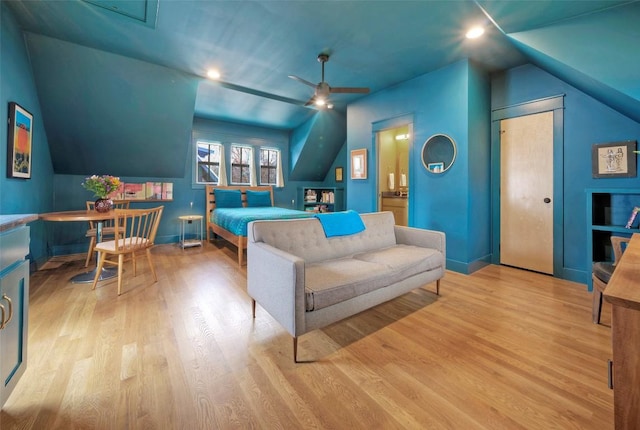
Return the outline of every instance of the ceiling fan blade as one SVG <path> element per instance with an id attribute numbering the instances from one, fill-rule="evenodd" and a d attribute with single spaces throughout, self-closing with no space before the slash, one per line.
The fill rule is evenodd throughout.
<path id="1" fill-rule="evenodd" d="M 360 87 L 331 87 L 330 90 L 331 93 L 355 93 L 368 94 L 370 90 L 368 89 L 370 88 Z"/>
<path id="2" fill-rule="evenodd" d="M 313 96 L 303 105 L 306 106 L 310 106 L 315 105 L 315 96 Z"/>
<path id="3" fill-rule="evenodd" d="M 310 82 L 306 80 L 301 78 L 294 75 L 288 75 L 288 77 L 304 84 L 313 87 L 314 89 L 317 85 Z"/>

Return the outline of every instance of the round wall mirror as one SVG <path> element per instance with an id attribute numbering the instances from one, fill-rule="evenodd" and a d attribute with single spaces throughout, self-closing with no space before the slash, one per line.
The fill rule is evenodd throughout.
<path id="1" fill-rule="evenodd" d="M 457 152 L 456 145 L 452 138 L 443 134 L 436 134 L 427 139 L 423 146 L 421 159 L 426 170 L 432 173 L 442 173 L 449 169 L 455 160 Z"/>

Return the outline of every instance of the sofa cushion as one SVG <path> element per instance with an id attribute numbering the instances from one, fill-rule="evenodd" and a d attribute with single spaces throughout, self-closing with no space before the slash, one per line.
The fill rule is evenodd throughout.
<path id="1" fill-rule="evenodd" d="M 353 256 L 352 255 L 382 248 L 386 248 L 396 244 L 393 212 L 381 212 L 361 215 L 366 230 L 356 234 L 327 238 L 320 222 L 317 218 L 290 220 L 266 221 L 257 221 L 253 222 L 247 233 L 249 242 L 263 242 L 269 245 L 299 257 L 309 264 L 314 263 L 320 263 L 327 260 Z"/>
<path id="2" fill-rule="evenodd" d="M 383 265 L 368 262 L 347 257 L 339 259 L 329 260 L 319 263 L 305 265 L 305 278 L 306 310 L 311 311 L 321 309 L 388 285 L 393 282 L 393 272 Z"/>
<path id="3" fill-rule="evenodd" d="M 443 254 L 437 250 L 429 248 L 425 248 L 409 245 L 400 244 L 398 245 L 374 251 L 354 255 L 353 258 L 360 260 L 383 265 L 394 271 L 395 275 L 401 280 L 422 272 L 429 271 L 444 266 L 445 263 Z"/>
<path id="4" fill-rule="evenodd" d="M 305 278 L 306 310 L 311 311 L 321 309 L 403 280 L 420 273 L 427 272 L 444 266 L 444 256 L 437 250 L 407 245 L 397 245 L 379 250 L 358 254 L 351 257 L 332 260 L 305 266 Z"/>

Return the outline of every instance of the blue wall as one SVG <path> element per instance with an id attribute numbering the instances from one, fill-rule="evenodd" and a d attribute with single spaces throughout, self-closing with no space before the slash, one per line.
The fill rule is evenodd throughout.
<path id="1" fill-rule="evenodd" d="M 123 182 L 141 183 L 149 181 L 173 182 L 173 201 L 159 202 L 133 202 L 131 206 L 136 208 L 153 207 L 161 204 L 165 206 L 156 241 L 158 243 L 177 243 L 179 239 L 180 227 L 178 216 L 188 214 L 205 214 L 206 206 L 204 185 L 195 183 L 193 173 L 193 151 L 195 143 L 198 139 L 225 142 L 225 155 L 228 161 L 231 143 L 273 147 L 281 150 L 283 159 L 285 187 L 274 189 L 274 200 L 277 207 L 298 208 L 299 198 L 298 193 L 299 188 L 305 186 L 334 186 L 333 168 L 327 176 L 327 180 L 322 182 L 296 182 L 287 180 L 290 168 L 289 151 L 290 131 L 252 126 L 205 119 L 195 118 L 193 123 L 192 140 L 180 144 L 187 145 L 188 158 L 184 167 L 185 176 L 177 178 L 135 177 L 120 177 Z M 50 255 L 60 255 L 86 252 L 88 241 L 85 235 L 87 226 L 85 222 L 71 223 L 60 223 L 50 222 L 47 229 L 52 232 L 46 243 Z M 86 177 L 79 175 L 64 175 L 56 174 L 54 178 L 54 205 L 52 210 L 59 211 L 83 208 L 86 201 L 95 199 L 92 193 L 80 186 Z M 336 166 L 341 156 L 346 159 L 344 148 L 334 162 Z M 258 155 L 256 150 L 256 162 L 258 162 Z M 229 167 L 226 172 L 230 175 Z"/>
<path id="2" fill-rule="evenodd" d="M 6 174 L 7 164 L 6 142 L 7 136 L 7 121 L 0 121 L 0 140 L 2 148 L 0 152 L 0 214 L 38 213 L 51 211 L 53 204 L 53 170 L 36 89 L 22 32 L 4 1 L 0 6 L 1 23 L 0 32 L 1 53 L 0 68 L 0 118 L 6 119 L 8 115 L 8 103 L 14 101 L 30 112 L 33 116 L 32 167 L 31 179 L 9 179 Z M 47 232 L 42 221 L 35 221 L 30 224 L 31 230 L 30 259 L 35 260 L 43 259 L 46 253 Z"/>
<path id="3" fill-rule="evenodd" d="M 548 73 L 532 65 L 526 65 L 503 72 L 492 77 L 492 93 L 491 97 L 492 109 L 502 108 L 521 103 L 564 94 L 564 163 L 563 167 L 564 219 L 564 256 L 563 263 L 564 277 L 585 283 L 590 273 L 587 260 L 586 217 L 586 199 L 585 188 L 640 188 L 640 178 L 613 178 L 593 179 L 591 167 L 591 144 L 627 140 L 640 140 L 640 124 L 610 108 Z"/>
<path id="4" fill-rule="evenodd" d="M 447 268 L 469 274 L 490 260 L 490 144 L 489 79 L 481 69 L 467 60 L 463 60 L 447 67 L 368 96 L 350 105 L 347 114 L 347 136 L 348 150 L 364 148 L 368 150 L 368 178 L 364 180 L 349 180 L 347 192 L 347 208 L 362 212 L 377 211 L 376 186 L 377 182 L 375 137 L 371 130 L 375 123 L 406 115 L 413 115 L 413 144 L 410 150 L 409 195 L 409 225 L 416 227 L 444 231 L 447 236 Z M 421 157 L 423 143 L 433 134 L 447 134 L 457 143 L 457 157 L 450 169 L 442 174 L 432 174 L 423 167 Z"/>

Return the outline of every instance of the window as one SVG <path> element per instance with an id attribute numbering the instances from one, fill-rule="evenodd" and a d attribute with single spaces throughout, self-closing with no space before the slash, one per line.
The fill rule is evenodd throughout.
<path id="1" fill-rule="evenodd" d="M 278 150 L 272 149 L 260 149 L 260 185 L 276 185 L 277 179 L 278 155 Z"/>
<path id="2" fill-rule="evenodd" d="M 252 154 L 252 148 L 243 146 L 231 145 L 231 183 L 238 184 L 250 184 L 251 177 L 250 172 L 250 161 Z"/>
<path id="3" fill-rule="evenodd" d="M 219 183 L 221 145 L 219 142 L 197 141 L 197 164 L 196 183 Z"/>

